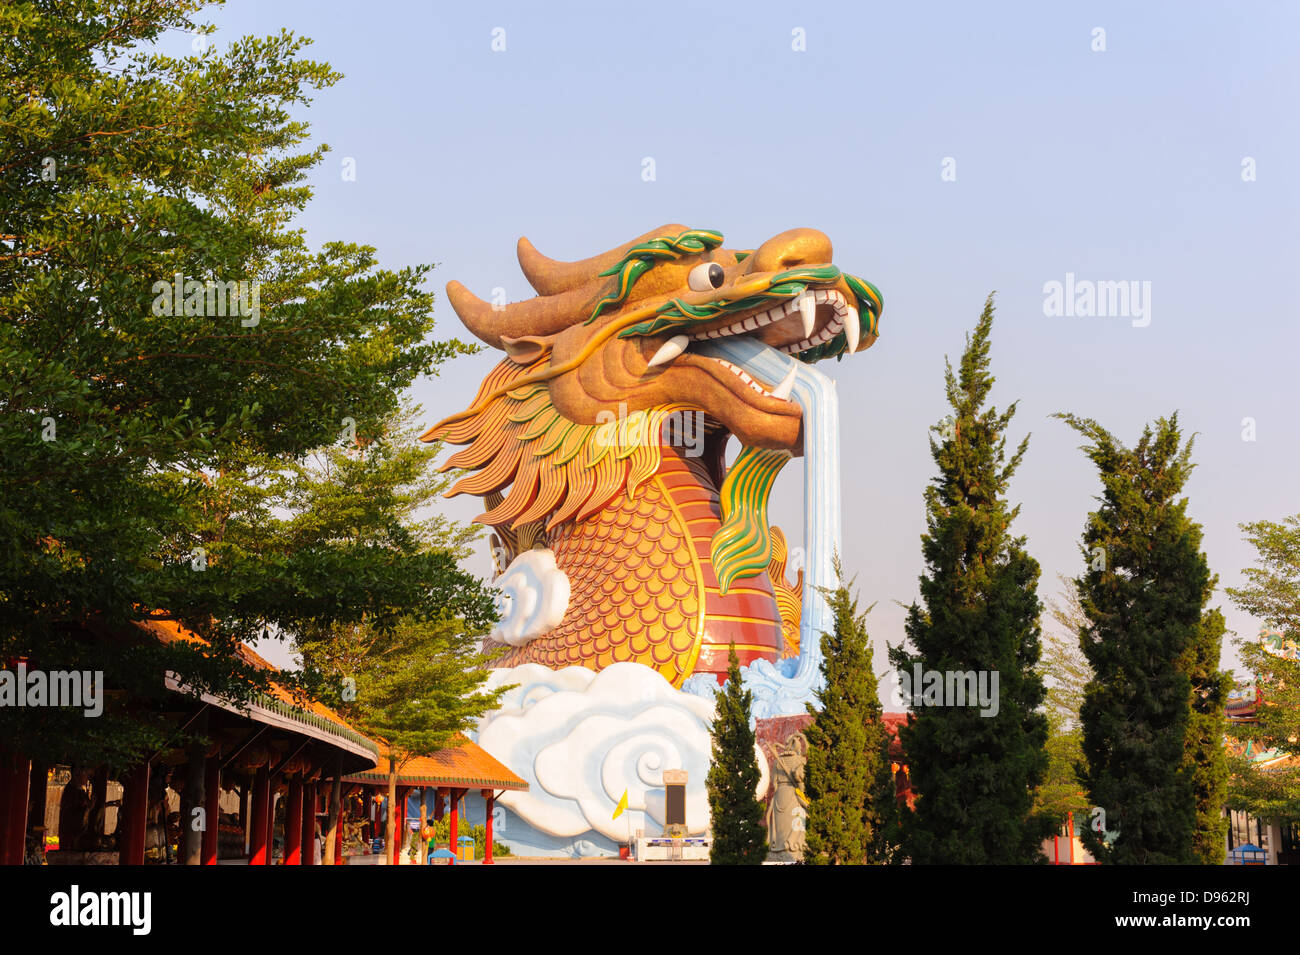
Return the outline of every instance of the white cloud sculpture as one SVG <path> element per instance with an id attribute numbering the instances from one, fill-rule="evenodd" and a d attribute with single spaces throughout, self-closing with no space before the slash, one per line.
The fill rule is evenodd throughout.
<path id="1" fill-rule="evenodd" d="M 530 792 L 504 794 L 500 801 L 535 829 L 559 838 L 574 838 L 593 830 L 618 843 L 628 838 L 629 819 L 611 817 L 626 786 L 629 810 L 643 812 L 659 826 L 646 825 L 648 835 L 657 835 L 665 822 L 664 769 L 687 769 L 686 826 L 693 835 L 708 830 L 709 814 L 705 783 L 711 753 L 710 725 L 714 715 L 713 701 L 677 691 L 657 671 L 637 663 L 617 663 L 597 673 L 578 666 L 555 671 L 537 664 L 494 670 L 487 686 L 519 685 L 503 697 L 503 707 L 481 718 L 477 743 L 529 782 Z M 762 778 L 758 793 L 766 791 L 769 767 L 758 750 Z"/>
<path id="2" fill-rule="evenodd" d="M 570 597 L 570 583 L 564 572 L 557 567 L 554 554 L 550 549 L 537 548 L 519 554 L 494 584 L 501 592 L 497 602 L 501 620 L 489 637 L 516 646 L 521 646 L 553 629 L 563 619 Z"/>

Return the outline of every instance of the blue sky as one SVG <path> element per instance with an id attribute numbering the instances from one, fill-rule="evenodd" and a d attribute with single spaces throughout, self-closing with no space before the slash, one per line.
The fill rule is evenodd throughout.
<path id="1" fill-rule="evenodd" d="M 847 363 L 821 365 L 837 378 L 844 419 L 845 566 L 856 576 L 883 671 L 883 642 L 902 639 L 902 609 L 917 593 L 925 484 L 933 475 L 926 430 L 944 415 L 943 357 L 957 357 L 989 291 L 998 292 L 993 351 L 997 405 L 1020 401 L 1011 439 L 1033 432 L 1028 454 L 1010 492 L 1023 508 L 1016 527 L 1042 565 L 1044 598 L 1057 592 L 1056 574 L 1079 572 L 1078 539 L 1099 484 L 1072 431 L 1049 415 L 1064 410 L 1094 417 L 1131 444 L 1145 422 L 1178 409 L 1186 429 L 1198 433 L 1188 497 L 1220 586 L 1237 584 L 1254 557 L 1236 525 L 1298 511 L 1294 291 L 1298 245 L 1300 122 L 1299 7 L 1280 3 L 998 4 L 755 3 L 728 5 L 233 1 L 211 11 L 216 43 L 286 27 L 315 39 L 312 55 L 346 74 L 303 115 L 332 151 L 312 177 L 317 196 L 300 221 L 313 242 L 343 239 L 376 245 L 386 266 L 435 262 L 434 288 L 455 277 L 483 296 L 499 285 L 513 301 L 530 294 L 513 256 L 520 234 L 557 259 L 587 257 L 669 221 L 724 231 L 728 247 L 749 248 L 790 227 L 815 226 L 833 239 L 836 264 L 877 284 L 886 299 L 879 343 Z M 1046 317 L 1043 286 L 1070 273 L 1083 280 L 1151 282 L 1150 325 L 1136 328 L 1127 317 Z M 460 360 L 414 390 L 430 421 L 459 408 L 496 359 L 488 353 Z M 798 538 L 800 488 L 793 468 L 777 484 L 773 518 Z M 1247 637 L 1259 627 L 1219 593 L 1230 628 Z M 439 294 L 437 337 L 467 335 Z M 452 500 L 446 511 L 466 521 L 480 511 L 473 499 Z M 189 40 L 171 33 L 163 45 L 182 53 Z M 356 181 L 341 178 L 343 158 L 355 159 Z M 1255 419 L 1256 441 L 1241 439 L 1245 417 Z M 642 180 L 643 158 L 654 158 L 655 181 Z M 944 158 L 955 160 L 955 181 L 940 177 Z M 492 51 L 493 29 L 504 29 L 505 51 Z M 1254 159 L 1256 180 L 1243 182 L 1244 158 Z M 469 565 L 481 575 L 491 566 L 484 552 Z M 1095 28 L 1105 29 L 1105 52 L 1093 51 Z M 807 38 L 805 51 L 791 49 L 796 28 Z"/>

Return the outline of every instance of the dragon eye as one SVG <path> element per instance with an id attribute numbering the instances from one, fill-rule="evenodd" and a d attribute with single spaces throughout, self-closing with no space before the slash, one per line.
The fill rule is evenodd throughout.
<path id="1" fill-rule="evenodd" d="M 688 275 L 688 285 L 691 290 L 698 291 L 706 291 L 721 287 L 725 280 L 725 274 L 723 268 L 715 262 L 697 264 Z"/>

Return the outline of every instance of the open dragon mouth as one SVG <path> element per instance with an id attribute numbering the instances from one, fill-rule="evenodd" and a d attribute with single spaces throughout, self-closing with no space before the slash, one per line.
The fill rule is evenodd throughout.
<path id="1" fill-rule="evenodd" d="M 646 372 L 677 362 L 704 367 L 716 378 L 744 386 L 730 390 L 761 408 L 770 399 L 789 403 L 794 380 L 793 365 L 778 380 L 771 380 L 715 354 L 706 346 L 724 339 L 744 337 L 805 363 L 856 352 L 866 337 L 868 345 L 875 339 L 881 304 L 879 292 L 866 282 L 828 265 L 794 269 L 771 276 L 761 290 L 720 289 L 716 299 L 690 305 L 679 297 L 663 304 L 654 318 L 624 330 L 620 337 L 639 335 L 645 338 Z"/>

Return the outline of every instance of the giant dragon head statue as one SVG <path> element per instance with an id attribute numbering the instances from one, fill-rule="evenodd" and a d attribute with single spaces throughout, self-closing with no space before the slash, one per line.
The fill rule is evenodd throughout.
<path id="1" fill-rule="evenodd" d="M 537 296 L 508 306 L 484 302 L 455 280 L 446 287 L 451 304 L 471 333 L 506 355 L 484 380 L 470 407 L 435 424 L 422 438 L 466 445 L 443 465 L 468 471 L 448 492 L 482 495 L 490 509 L 477 519 L 495 528 L 498 571 L 535 546 L 551 548 L 573 591 L 559 624 L 551 620 L 542 636 L 524 632 L 510 661 L 595 667 L 631 659 L 655 665 L 676 685 L 694 669 L 724 671 L 729 639 L 762 656 L 763 620 L 776 621 L 777 608 L 766 573 L 774 549 L 766 518 L 767 495 L 781 466 L 804 449 L 803 410 L 798 398 L 799 364 L 846 355 L 874 344 L 883 302 L 874 286 L 834 266 L 829 239 L 811 228 L 785 231 L 752 250 L 723 250 L 721 233 L 668 224 L 601 255 L 575 262 L 554 261 L 521 238 L 518 259 Z M 784 352 L 779 376 L 722 356 L 752 349 L 738 337 L 761 343 L 760 356 Z M 677 414 L 691 415 L 698 441 L 687 450 L 669 434 Z M 743 449 L 729 469 L 724 461 L 728 437 L 736 436 Z M 768 626 L 769 647 L 780 649 L 780 630 Z"/>
<path id="2" fill-rule="evenodd" d="M 832 244 L 822 232 L 805 228 L 782 232 L 752 251 L 723 250 L 721 233 L 668 224 L 605 253 L 581 261 L 563 262 L 544 257 L 523 237 L 518 242 L 518 261 L 538 297 L 504 306 L 483 302 L 457 281 L 448 284 L 447 293 L 454 310 L 473 334 L 523 366 L 539 365 L 555 409 L 572 423 L 595 424 L 601 411 L 639 411 L 662 405 L 688 404 L 699 408 L 746 447 L 782 449 L 797 453 L 801 445 L 801 412 L 788 395 L 791 382 L 759 383 L 734 364 L 696 351 L 696 344 L 723 337 L 749 336 L 807 363 L 868 348 L 876 339 L 882 304 L 880 293 L 869 283 L 842 271 L 832 263 Z"/>

